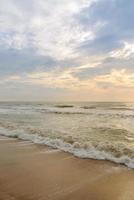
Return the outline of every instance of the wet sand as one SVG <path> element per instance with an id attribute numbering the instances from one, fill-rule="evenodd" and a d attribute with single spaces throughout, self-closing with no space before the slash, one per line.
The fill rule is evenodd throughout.
<path id="1" fill-rule="evenodd" d="M 65 153 L 58 150 L 47 147 L 36 145 L 26 141 L 22 141 L 15 139 L 0 137 L 0 200 L 134 200 L 134 170 L 131 170 L 126 167 L 119 165 L 106 161 L 100 161 L 87 159 L 83 159 L 77 158 L 68 153 Z"/>

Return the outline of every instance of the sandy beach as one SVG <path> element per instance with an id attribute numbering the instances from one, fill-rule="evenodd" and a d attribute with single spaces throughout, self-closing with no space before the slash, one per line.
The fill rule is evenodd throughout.
<path id="1" fill-rule="evenodd" d="M 37 145 L 27 141 L 23 141 L 4 137 L 0 136 L 0 200 L 59 200 L 63 199 L 68 200 L 90 200 L 134 200 L 134 171 L 124 166 L 116 164 L 106 161 L 100 161 L 87 159 L 83 159 L 77 158 L 70 154 L 62 152 L 56 149 L 52 149 L 48 147 Z"/>

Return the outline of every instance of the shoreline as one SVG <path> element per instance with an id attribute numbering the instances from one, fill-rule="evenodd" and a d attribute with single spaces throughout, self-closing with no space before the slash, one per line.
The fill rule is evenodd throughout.
<path id="1" fill-rule="evenodd" d="M 12 133 L 11 134 L 4 132 L 4 134 L 0 134 L 0 136 L 9 137 L 7 138 L 17 139 L 23 141 L 27 141 L 31 142 L 36 145 L 40 145 L 49 147 L 54 149 L 58 149 L 64 152 L 69 153 L 73 155 L 78 158 L 83 159 L 90 159 L 103 161 L 107 161 L 111 162 L 128 167 L 130 169 L 134 169 L 134 160 L 130 157 L 127 155 L 123 155 L 119 157 L 117 155 L 117 157 L 113 155 L 109 152 L 102 150 L 102 151 L 92 146 L 92 147 L 93 148 L 89 149 L 80 148 L 79 142 L 78 144 L 75 144 L 75 148 L 72 144 L 73 143 L 66 143 L 61 139 L 52 139 L 48 137 L 41 136 L 37 134 L 32 134 L 22 133 L 18 134 Z M 78 145 L 78 149 L 77 147 Z"/>
<path id="2" fill-rule="evenodd" d="M 129 169 L 125 166 L 113 163 L 109 161 L 105 161 L 89 159 L 84 159 L 78 158 L 69 153 L 63 152 L 57 149 L 53 149 L 49 147 L 35 144 L 29 141 L 24 141 L 16 139 L 0 136 L 0 200 L 18 200 L 16 199 L 25 200 L 39 200 L 37 199 L 46 200 L 62 200 L 80 200 L 83 198 L 84 200 L 88 199 L 97 200 L 133 200 L 134 198 L 133 190 L 134 186 L 134 171 Z"/>

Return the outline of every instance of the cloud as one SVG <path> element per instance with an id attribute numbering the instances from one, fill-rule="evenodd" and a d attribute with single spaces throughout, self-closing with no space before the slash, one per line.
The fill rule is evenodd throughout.
<path id="1" fill-rule="evenodd" d="M 5 49 L 0 48 L 0 77 L 8 75 L 19 74 L 27 73 L 31 71 L 36 71 L 36 69 L 42 69 L 42 68 L 47 71 L 47 70 L 51 70 L 54 67 L 56 67 L 56 62 L 53 58 L 46 56 L 37 55 L 34 50 L 35 49 L 25 49 L 22 51 L 18 51 L 14 49 Z"/>
<path id="2" fill-rule="evenodd" d="M 134 15 L 134 1 L 132 0 L 81 0 L 45 0 L 31 0 L 27 1 L 9 0 L 0 1 L 0 88 L 0 92 L 6 88 L 8 99 L 12 90 L 22 97 L 32 91 L 37 87 L 40 92 L 43 88 L 46 93 L 45 97 L 57 94 L 65 97 L 66 91 L 70 98 L 75 98 L 75 94 L 80 96 L 82 90 L 86 100 L 86 92 L 94 91 L 93 98 L 102 97 L 104 100 L 110 92 L 116 93 L 116 88 L 129 88 L 133 88 L 134 60 L 134 25 L 133 21 Z M 25 95 L 21 89 L 22 95 L 18 94 L 19 89 L 24 87 L 26 91 Z M 51 92 L 48 91 L 50 88 Z M 1 94 L 6 94 L 2 92 Z"/>
<path id="3" fill-rule="evenodd" d="M 124 47 L 120 49 L 115 50 L 110 53 L 110 56 L 114 58 L 127 59 L 127 60 L 133 58 L 134 56 L 134 43 L 132 43 L 124 42 Z"/>
<path id="4" fill-rule="evenodd" d="M 96 53 L 104 53 L 112 51 L 121 47 L 124 45 L 124 41 L 129 42 L 134 40 L 133 36 L 134 32 L 134 26 L 133 22 L 134 14 L 133 9 L 134 5 L 134 1 L 132 0 L 127 1 L 123 0 L 112 0 L 108 1 L 106 0 L 102 0 L 94 3 L 89 7 L 84 8 L 81 12 L 81 14 L 77 15 L 79 21 L 84 30 L 88 30 L 89 28 L 93 30 L 96 37 L 93 41 L 84 41 L 80 46 L 80 48 L 84 51 L 86 48 L 86 54 L 87 52 L 91 53 L 93 52 Z"/>
<path id="5" fill-rule="evenodd" d="M 111 73 L 99 76 L 96 76 L 94 79 L 95 82 L 99 84 L 102 83 L 100 84 L 104 84 L 108 86 L 108 87 L 111 86 L 117 87 L 120 88 L 120 87 L 127 88 L 127 87 L 134 88 L 134 73 L 130 73 L 125 70 L 127 69 L 117 70 L 115 69 L 111 71 Z"/>
<path id="6" fill-rule="evenodd" d="M 91 31 L 86 31 L 88 32 L 83 31 L 79 25 L 72 16 L 77 13 L 78 13 L 80 9 L 87 5 L 86 1 L 82 0 L 76 0 L 72 2 L 71 0 L 67 1 L 63 0 L 64 1 L 54 0 L 47 1 L 39 0 L 40 1 L 30 0 L 27 4 L 27 0 L 22 2 L 15 0 L 6 0 L 2 3 L 2 7 L 0 8 L 1 18 L 0 28 L 3 33 L 3 36 L 8 35 L 5 41 L 5 43 L 7 39 L 7 44 L 13 48 L 19 48 L 19 49 L 24 47 L 28 44 L 33 46 L 37 51 L 39 53 L 46 56 L 51 56 L 55 58 L 62 59 L 69 57 L 73 57 L 76 56 L 74 52 L 74 48 L 81 42 L 88 38 L 94 37 Z"/>

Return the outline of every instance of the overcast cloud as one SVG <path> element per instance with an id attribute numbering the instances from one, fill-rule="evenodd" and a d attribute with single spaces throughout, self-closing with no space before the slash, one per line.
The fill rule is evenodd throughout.
<path id="1" fill-rule="evenodd" d="M 0 0 L 0 95 L 0 100 L 80 100 L 96 100 L 101 101 L 124 100 L 133 101 L 134 99 L 134 47 L 134 1 L 132 0 L 59 0 Z"/>

